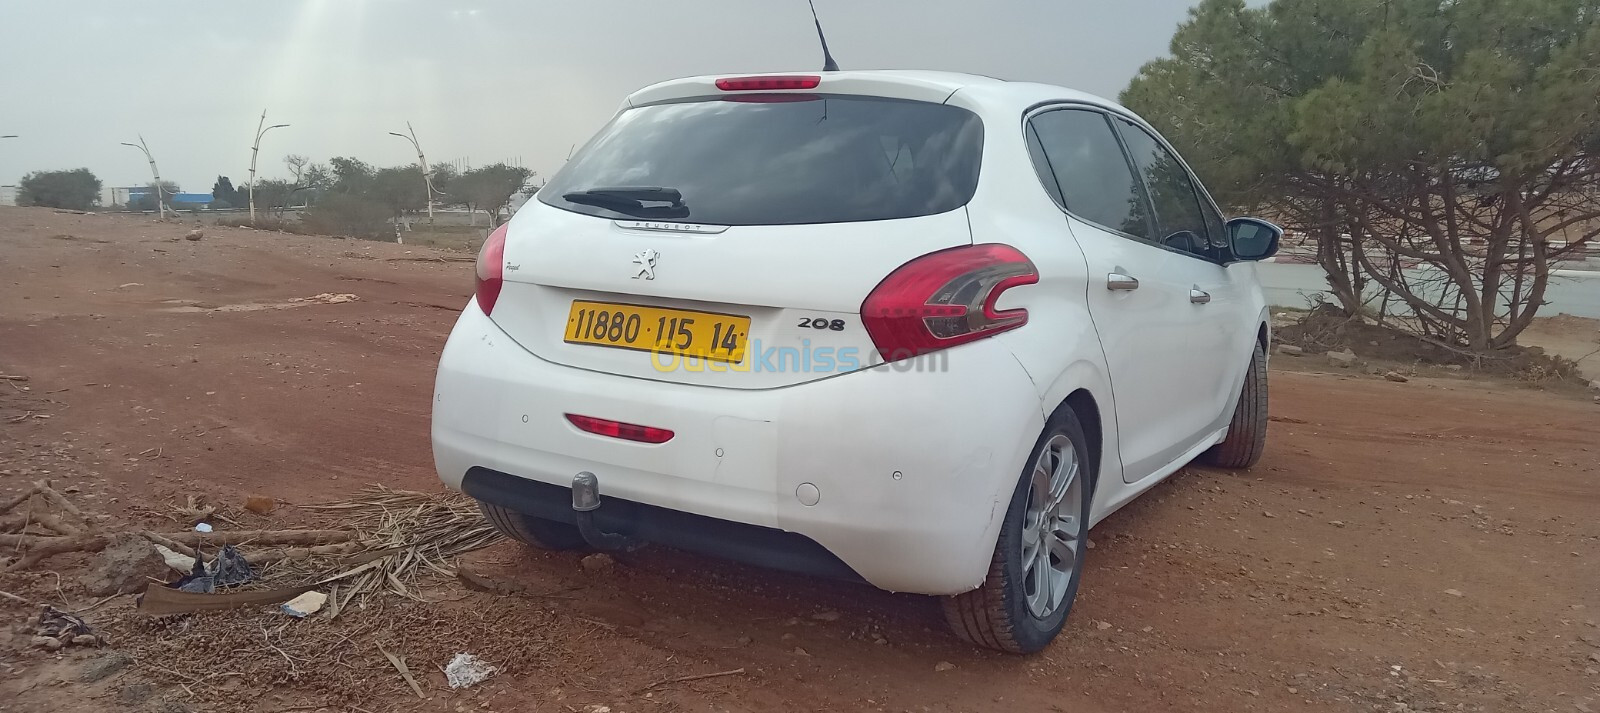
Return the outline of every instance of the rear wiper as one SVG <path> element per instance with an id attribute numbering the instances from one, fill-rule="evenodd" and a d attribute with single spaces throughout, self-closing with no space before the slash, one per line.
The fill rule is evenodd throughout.
<path id="1" fill-rule="evenodd" d="M 683 202 L 681 192 L 673 188 L 646 186 L 630 187 L 604 187 L 566 193 L 561 197 L 568 202 L 596 206 L 639 217 L 672 218 L 688 217 L 688 208 Z"/>

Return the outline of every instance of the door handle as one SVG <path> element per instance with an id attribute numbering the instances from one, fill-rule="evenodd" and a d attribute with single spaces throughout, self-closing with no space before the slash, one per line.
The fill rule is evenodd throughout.
<path id="1" fill-rule="evenodd" d="M 1134 277 L 1117 272 L 1108 273 L 1106 286 L 1108 290 L 1117 291 L 1129 291 L 1138 289 L 1139 285 L 1139 281 Z"/>
<path id="2" fill-rule="evenodd" d="M 1211 300 L 1211 296 L 1206 292 L 1195 287 L 1191 289 L 1190 298 L 1190 302 L 1194 304 L 1208 304 Z"/>

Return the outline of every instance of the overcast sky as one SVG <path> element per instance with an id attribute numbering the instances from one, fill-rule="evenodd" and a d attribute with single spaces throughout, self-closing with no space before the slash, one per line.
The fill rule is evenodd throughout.
<path id="1" fill-rule="evenodd" d="M 381 166 L 414 162 L 411 145 L 387 134 L 412 122 L 430 161 L 469 158 L 475 166 L 513 158 L 544 176 L 560 167 L 573 143 L 582 143 L 613 113 L 626 93 L 656 81 L 685 75 L 821 68 L 819 51 L 805 0 L 583 0 L 564 2 L 509 0 L 270 0 L 184 3 L 71 0 L 0 0 L 0 133 L 22 137 L 0 141 L 0 184 L 13 184 L 28 170 L 89 167 L 108 185 L 139 185 L 150 179 L 142 154 L 118 143 L 144 135 L 166 178 L 193 192 L 208 192 L 219 173 L 243 185 L 257 119 L 268 108 L 268 122 L 293 124 L 268 134 L 262 148 L 260 177 L 283 177 L 283 155 L 299 153 L 318 161 L 347 154 Z M 1172 0 L 816 0 L 834 55 L 845 69 L 912 68 L 965 71 L 1005 78 L 1053 83 L 1114 97 L 1145 61 L 1165 54 L 1169 38 L 1192 2 Z"/>

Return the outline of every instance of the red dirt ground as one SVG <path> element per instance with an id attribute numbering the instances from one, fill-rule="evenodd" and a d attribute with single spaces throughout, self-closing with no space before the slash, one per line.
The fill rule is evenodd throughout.
<path id="1" fill-rule="evenodd" d="M 307 710 L 426 711 L 977 711 L 1600 711 L 1600 407 L 1584 400 L 1480 381 L 1417 379 L 1400 384 L 1360 375 L 1277 371 L 1272 374 L 1272 429 L 1265 460 L 1247 473 L 1188 468 L 1097 527 L 1077 608 L 1061 640 L 1039 656 L 1002 656 L 966 647 L 946 634 L 935 600 L 789 576 L 652 548 L 620 558 L 615 568 L 590 571 L 573 555 L 532 555 L 505 543 L 469 556 L 474 569 L 572 598 L 520 599 L 466 591 L 448 581 L 429 590 L 438 603 L 367 612 L 341 665 L 378 690 L 355 704 L 320 685 L 297 685 L 294 663 L 258 646 L 261 666 L 279 665 L 288 676 L 203 685 L 162 673 L 194 664 L 176 643 L 97 684 L 78 684 L 79 670 L 97 653 L 44 653 L 14 642 L 0 646 L 0 707 L 15 710 Z M 186 494 L 237 505 L 252 493 L 299 505 L 349 496 L 368 483 L 436 491 L 427 437 L 430 390 L 436 356 L 471 283 L 471 262 L 426 261 L 443 253 L 388 244 L 211 228 L 200 242 L 180 239 L 189 227 L 140 219 L 0 207 L 0 373 L 27 375 L 29 382 L 0 382 L 0 498 L 43 476 L 80 487 L 79 504 L 125 520 Z M 470 690 L 450 691 L 437 669 L 460 644 L 500 652 L 505 672 Z M 418 700 L 373 649 L 385 637 L 403 647 L 430 698 Z M 90 620 L 132 621 L 130 596 L 89 613 Z M 665 678 L 738 669 L 744 674 L 642 689 Z M 355 293 L 360 301 L 335 304 L 289 302 L 321 293 Z M 291 506 L 248 527 L 306 518 Z M 71 603 L 89 602 L 67 575 L 62 596 Z M 239 620 L 212 615 L 189 622 L 201 630 Z M 5 620 L 20 623 L 29 609 L 6 603 Z M 156 684 L 148 696 L 129 695 L 142 681 Z"/>

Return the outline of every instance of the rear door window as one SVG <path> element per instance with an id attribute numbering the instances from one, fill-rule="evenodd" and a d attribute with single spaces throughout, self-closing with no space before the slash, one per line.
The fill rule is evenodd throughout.
<path id="1" fill-rule="evenodd" d="M 722 225 L 808 224 L 909 218 L 946 212 L 967 205 L 977 188 L 983 137 L 981 119 L 965 109 L 939 104 L 862 96 L 785 94 L 743 96 L 650 105 L 626 111 L 609 124 L 537 194 L 540 201 L 565 210 L 616 219 L 650 219 Z M 611 191 L 606 195 L 583 197 L 579 193 L 651 187 L 675 190 L 650 195 L 636 190 Z M 645 195 L 663 196 L 662 200 L 635 201 Z"/>
<path id="2" fill-rule="evenodd" d="M 1052 194 L 1060 196 L 1065 208 L 1081 219 L 1148 241 L 1152 234 L 1144 197 L 1139 184 L 1115 135 L 1103 114 L 1094 111 L 1063 109 L 1038 114 L 1028 121 L 1038 147 L 1043 151 L 1044 161 L 1034 160 L 1042 181 L 1056 184 Z"/>

